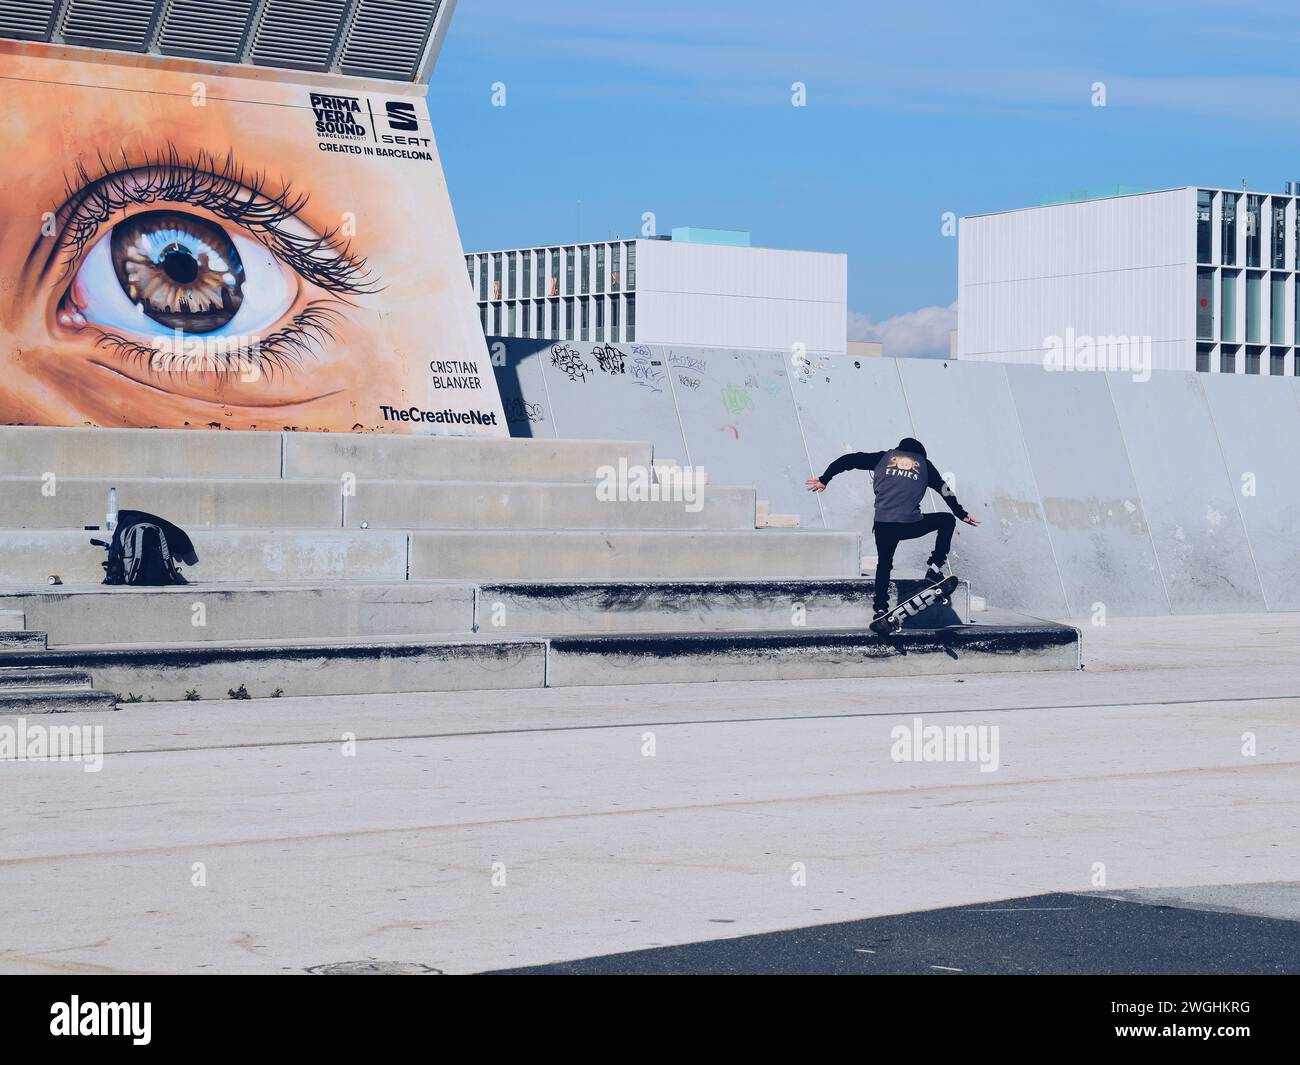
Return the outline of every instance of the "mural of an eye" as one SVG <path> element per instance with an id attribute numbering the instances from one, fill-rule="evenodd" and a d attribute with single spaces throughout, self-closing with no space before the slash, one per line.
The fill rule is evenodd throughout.
<path id="1" fill-rule="evenodd" d="M 160 211 L 137 215 L 115 226 L 110 237 L 111 257 L 118 280 L 132 302 L 141 306 L 147 317 L 164 325 L 194 333 L 209 333 L 231 322 L 243 301 L 244 267 L 238 252 L 223 230 L 212 222 L 191 215 Z"/>
<path id="2" fill-rule="evenodd" d="M 119 221 L 85 255 L 60 313 L 65 325 L 91 324 L 144 336 L 162 329 L 200 336 L 255 335 L 275 325 L 292 304 L 298 287 L 289 269 L 263 245 L 199 215 L 176 211 L 149 211 Z"/>

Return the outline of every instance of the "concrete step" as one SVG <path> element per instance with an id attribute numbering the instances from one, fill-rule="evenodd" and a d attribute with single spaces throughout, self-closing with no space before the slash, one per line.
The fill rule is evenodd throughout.
<path id="1" fill-rule="evenodd" d="M 0 595 L 0 607 L 25 611 L 35 627 L 47 633 L 50 645 L 153 645 L 176 641 L 217 642 L 281 638 L 324 639 L 470 634 L 475 625 L 486 636 L 653 631 L 741 631 L 787 627 L 838 628 L 865 624 L 870 618 L 873 583 L 856 578 L 836 579 L 737 581 L 512 582 L 480 586 L 467 582 L 337 582 L 321 585 L 223 583 L 159 588 L 41 586 Z M 962 585 L 949 607 L 935 606 L 908 624 L 926 627 L 969 621 L 969 587 Z M 912 594 L 922 582 L 895 584 L 895 596 Z"/>
<path id="2" fill-rule="evenodd" d="M 191 533 L 200 566 L 187 570 L 188 578 L 209 581 L 329 581 L 341 579 L 398 581 L 406 578 L 407 536 L 404 532 L 323 530 L 195 530 Z M 59 575 L 63 585 L 97 585 L 102 581 L 105 550 L 89 545 L 92 533 L 64 531 L 0 530 L 0 587 L 47 585 L 47 575 Z"/>
<path id="3" fill-rule="evenodd" d="M 858 533 L 766 531 L 676 531 L 416 532 L 411 534 L 410 576 L 415 579 L 525 580 L 738 579 L 851 576 L 857 573 L 860 537 Z"/>
<path id="4" fill-rule="evenodd" d="M 32 653 L 11 658 L 19 665 L 90 672 L 101 692 L 57 693 L 62 697 L 102 695 L 109 690 L 135 699 L 180 700 L 192 692 L 201 700 L 229 699 L 233 690 L 253 697 L 551 687 L 602 684 L 860 677 L 1071 669 L 1079 667 L 1080 633 L 1072 627 L 1028 622 L 913 630 L 883 638 L 861 629 L 793 632 L 641 634 L 555 637 L 550 639 L 450 639 L 342 641 L 275 641 L 152 647 L 79 647 Z"/>
<path id="5" fill-rule="evenodd" d="M 183 700 L 191 690 L 202 700 L 229 700 L 231 690 L 245 690 L 251 698 L 272 698 L 278 693 L 295 696 L 544 687 L 546 650 L 543 640 L 484 640 L 444 638 L 319 641 L 268 640 L 218 644 L 174 644 L 152 647 L 75 647 L 7 657 L 6 663 L 90 672 L 98 690 L 154 700 Z"/>
<path id="6" fill-rule="evenodd" d="M 702 486 L 699 491 L 660 500 L 601 500 L 593 484 L 507 481 L 486 482 L 382 481 L 363 479 L 348 488 L 356 494 L 345 496 L 338 481 L 327 480 L 132 478 L 0 478 L 0 529 L 79 530 L 104 523 L 109 488 L 118 488 L 118 507 L 158 513 L 189 531 L 201 528 L 353 528 L 398 529 L 435 528 L 556 529 L 754 529 L 754 489 L 729 486 Z"/>
<path id="7" fill-rule="evenodd" d="M 756 501 L 755 524 L 756 528 L 800 528 L 800 519 L 798 514 L 778 513 L 773 513 L 770 508 L 770 501 L 760 499 Z"/>
<path id="8" fill-rule="evenodd" d="M 25 616 L 21 610 L 13 609 L 0 609 L 0 632 L 20 631 L 25 628 Z"/>
<path id="9" fill-rule="evenodd" d="M 70 690 L 91 689 L 91 676 L 83 671 L 54 668 L 44 668 L 38 667 L 18 668 L 2 667 L 0 671 L 0 694 L 6 694 L 28 690 L 44 690 L 49 689 Z"/>
<path id="10" fill-rule="evenodd" d="M 44 631 L 0 631 L 0 657 L 46 647 L 47 635 Z"/>
<path id="11" fill-rule="evenodd" d="M 542 529 L 555 530 L 654 529 L 753 530 L 754 524 L 754 489 L 746 487 L 703 485 L 698 492 L 660 500 L 607 500 L 599 498 L 592 484 L 501 482 L 443 483 L 365 480 L 357 482 L 355 495 L 345 499 L 344 525 L 356 529 L 364 522 L 373 529 Z"/>
<path id="12" fill-rule="evenodd" d="M 104 710 L 108 711 L 116 709 L 116 697 L 110 692 L 85 689 L 53 689 L 10 693 L 6 691 L 0 691 L 0 715 L 23 715 Z"/>
<path id="13" fill-rule="evenodd" d="M 232 477 L 278 478 L 281 474 L 281 433 L 227 432 L 204 429 L 187 430 L 76 428 L 5 426 L 0 427 L 0 476 L 35 477 L 172 477 L 179 478 Z"/>
<path id="14" fill-rule="evenodd" d="M 268 530 L 200 530 L 191 533 L 200 565 L 186 572 L 188 579 L 208 581 L 298 581 L 438 579 L 468 580 L 741 578 L 850 576 L 856 574 L 858 533 L 778 530 L 708 531 L 616 530 L 606 531 L 502 531 Z M 90 533 L 66 531 L 0 530 L 0 587 L 48 584 L 47 576 L 56 574 L 64 586 L 96 584 L 102 581 L 105 552 L 89 544 Z"/>
<path id="15" fill-rule="evenodd" d="M 140 510 L 158 514 L 190 531 L 200 528 L 341 528 L 344 502 L 338 481 L 310 481 L 290 482 L 277 479 L 109 478 L 58 477 L 53 483 L 37 478 L 0 478 L 0 527 L 12 529 L 64 530 L 104 524 L 110 487 L 117 487 L 118 508 Z"/>
<path id="16" fill-rule="evenodd" d="M 644 634 L 624 636 L 560 636 L 549 641 L 547 668 L 548 686 L 837 678 L 1078 669 L 1080 662 L 1080 633 L 1072 627 L 1027 621 L 1023 624 L 997 627 L 981 625 L 911 630 L 885 638 L 860 629 L 837 632 L 780 632 L 737 634 Z"/>
<path id="17" fill-rule="evenodd" d="M 651 466 L 652 446 L 640 442 L 375 435 L 343 433 L 231 432 L 202 428 L 183 430 L 0 426 L 0 476 L 18 477 L 205 478 L 282 478 L 328 480 L 337 484 L 342 477 L 424 480 L 501 480 L 595 482 L 601 467 L 624 459 L 631 465 Z"/>
<path id="18" fill-rule="evenodd" d="M 344 478 L 431 481 L 515 481 L 595 483 L 603 466 L 616 466 L 621 457 L 630 465 L 650 467 L 653 458 L 651 444 L 634 442 L 491 438 L 418 437 L 352 434 L 286 433 L 283 437 L 284 448 L 283 477 L 334 480 Z"/>
<path id="19" fill-rule="evenodd" d="M 742 581 L 523 582 L 483 584 L 478 590 L 477 626 L 483 635 L 552 635 L 584 633 L 792 631 L 865 627 L 872 618 L 873 581 L 856 578 Z M 935 605 L 907 622 L 907 628 L 933 628 L 970 622 L 969 585 L 964 581 L 948 606 Z M 925 583 L 912 579 L 891 584 L 894 601 L 915 594 Z"/>
<path id="20" fill-rule="evenodd" d="M 469 635 L 473 627 L 475 586 L 469 583 L 397 581 L 381 583 L 339 581 L 323 585 L 208 583 L 162 588 L 111 587 L 39 588 L 0 595 L 0 606 L 23 608 L 36 626 L 48 632 L 51 645 L 161 644 L 175 641 L 214 642 L 284 638 L 358 638 L 436 633 Z"/>

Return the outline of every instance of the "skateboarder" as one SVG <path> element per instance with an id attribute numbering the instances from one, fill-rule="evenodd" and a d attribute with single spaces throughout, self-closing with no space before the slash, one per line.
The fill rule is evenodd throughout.
<path id="1" fill-rule="evenodd" d="M 943 568 L 949 552 L 957 518 L 972 526 L 980 524 L 962 506 L 926 455 L 926 449 L 918 440 L 909 437 L 901 440 L 895 449 L 879 452 L 846 454 L 832 462 L 820 478 L 811 478 L 805 483 L 810 491 L 823 492 L 833 477 L 846 470 L 861 469 L 873 471 L 875 514 L 873 529 L 877 550 L 873 614 L 877 620 L 889 609 L 889 585 L 895 550 L 899 542 L 936 533 L 935 545 L 928 561 L 924 578 L 929 585 L 944 580 Z M 921 513 L 920 505 L 928 487 L 938 492 L 953 513 Z"/>

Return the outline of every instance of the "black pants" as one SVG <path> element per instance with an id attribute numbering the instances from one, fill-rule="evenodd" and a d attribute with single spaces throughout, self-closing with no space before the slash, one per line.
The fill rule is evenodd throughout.
<path id="1" fill-rule="evenodd" d="M 887 609 L 889 600 L 889 585 L 896 547 L 900 541 L 919 538 L 933 532 L 937 534 L 934 548 L 927 563 L 942 567 L 950 550 L 956 522 L 955 516 L 948 512 L 924 514 L 918 522 L 878 522 L 873 525 L 877 554 L 874 597 L 874 612 L 879 613 Z"/>

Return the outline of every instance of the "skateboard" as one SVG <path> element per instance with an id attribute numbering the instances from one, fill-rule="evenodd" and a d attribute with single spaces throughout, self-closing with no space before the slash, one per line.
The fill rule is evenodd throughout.
<path id="1" fill-rule="evenodd" d="M 871 630 L 879 635 L 895 635 L 902 629 L 905 621 L 938 603 L 947 604 L 959 585 L 959 578 L 954 575 L 949 575 L 942 580 L 923 589 L 900 603 L 891 610 L 877 616 L 870 625 Z"/>

